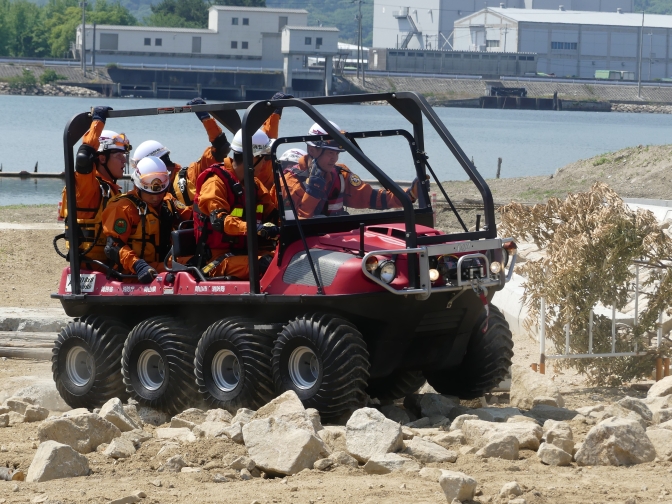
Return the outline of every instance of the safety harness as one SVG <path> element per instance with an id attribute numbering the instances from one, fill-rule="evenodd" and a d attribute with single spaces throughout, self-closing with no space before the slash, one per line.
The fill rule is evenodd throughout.
<path id="1" fill-rule="evenodd" d="M 343 214 L 345 190 L 345 178 L 344 174 L 349 172 L 342 168 L 336 165 L 338 177 L 334 177 L 332 184 L 327 193 L 327 205 L 323 206 L 319 212 L 315 212 L 319 215 L 332 216 Z M 309 175 L 309 169 L 302 170 L 299 164 L 285 171 L 291 174 L 298 179 L 305 190 L 305 183 Z M 284 203 L 288 210 L 288 200 Z"/>

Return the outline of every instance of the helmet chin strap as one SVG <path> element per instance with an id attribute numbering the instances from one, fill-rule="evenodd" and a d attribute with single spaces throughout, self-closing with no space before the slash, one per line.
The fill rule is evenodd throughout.
<path id="1" fill-rule="evenodd" d="M 117 179 L 117 178 L 113 176 L 108 167 L 107 164 L 109 162 L 110 154 L 107 152 L 102 153 L 105 157 L 105 162 L 100 164 L 105 170 L 109 179 L 113 181 L 116 185 Z"/>

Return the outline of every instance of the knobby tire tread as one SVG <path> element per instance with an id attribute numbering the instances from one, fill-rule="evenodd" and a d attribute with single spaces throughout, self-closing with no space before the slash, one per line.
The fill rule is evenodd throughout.
<path id="1" fill-rule="evenodd" d="M 121 359 L 123 346 L 130 329 L 117 318 L 96 315 L 88 315 L 68 323 L 60 332 L 54 344 L 52 351 L 52 373 L 57 390 L 66 403 L 73 408 L 84 408 L 91 409 L 102 406 L 108 400 L 116 397 L 124 401 L 129 397 L 124 384 L 121 368 Z M 74 340 L 78 340 L 88 348 L 93 357 L 95 365 L 95 375 L 92 385 L 81 395 L 77 395 L 67 388 L 63 381 L 68 379 L 65 370 L 59 368 L 59 359 L 63 346 Z"/>
<path id="2" fill-rule="evenodd" d="M 195 374 L 198 390 L 208 405 L 214 408 L 224 408 L 235 414 L 239 408 L 244 407 L 251 409 L 258 409 L 276 396 L 273 379 L 271 363 L 272 345 L 272 338 L 255 332 L 253 322 L 243 317 L 228 317 L 212 324 L 203 334 L 198 343 L 194 359 Z M 210 346 L 222 340 L 229 342 L 234 348 L 242 369 L 242 388 L 236 397 L 229 400 L 222 400 L 216 397 L 209 391 L 204 369 L 207 362 L 212 362 L 209 353 Z"/>
<path id="3" fill-rule="evenodd" d="M 185 324 L 177 318 L 162 316 L 156 316 L 143 321 L 134 327 L 127 339 L 122 352 L 122 371 L 127 392 L 135 398 L 142 404 L 174 414 L 184 411 L 196 404 L 197 388 L 194 375 L 195 333 L 195 328 Z M 131 379 L 130 368 L 137 366 L 137 355 L 133 355 L 133 348 L 145 341 L 151 341 L 158 344 L 165 355 L 164 363 L 168 372 L 168 384 L 163 394 L 158 398 L 151 400 L 143 398 L 134 390 Z"/>
<path id="4" fill-rule="evenodd" d="M 472 399 L 480 397 L 494 388 L 505 379 L 512 362 L 513 352 L 513 339 L 509 326 L 500 310 L 490 303 L 490 314 L 486 333 L 481 332 L 486 322 L 484 310 L 480 315 L 472 333 L 465 357 L 458 367 L 447 370 L 432 371 L 426 374 L 427 382 L 440 393 L 457 396 L 463 399 Z"/>
<path id="5" fill-rule="evenodd" d="M 323 314 L 314 314 L 296 318 L 289 322 L 280 332 L 273 349 L 273 375 L 277 392 L 280 393 L 287 389 L 287 370 L 283 369 L 289 356 L 283 354 L 283 349 L 297 338 L 304 340 L 315 351 L 322 366 L 322 378 L 318 388 L 311 397 L 303 398 L 305 407 L 318 409 L 323 418 L 335 418 L 349 411 L 364 406 L 366 398 L 365 390 L 369 373 L 369 355 L 364 341 L 360 333 L 352 323 L 335 315 Z"/>
<path id="6" fill-rule="evenodd" d="M 369 380 L 367 391 L 370 397 L 385 401 L 403 398 L 415 392 L 424 385 L 426 379 L 421 371 L 394 371 L 391 375 L 381 378 Z"/>

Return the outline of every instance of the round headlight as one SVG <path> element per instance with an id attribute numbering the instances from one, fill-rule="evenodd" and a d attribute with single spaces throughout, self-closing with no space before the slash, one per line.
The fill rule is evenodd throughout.
<path id="1" fill-rule="evenodd" d="M 396 276 L 396 266 L 394 262 L 390 260 L 386 260 L 381 262 L 378 268 L 379 278 L 388 284 L 392 282 Z"/>
<path id="2" fill-rule="evenodd" d="M 501 270 L 501 263 L 496 261 L 493 261 L 490 265 L 490 271 L 494 274 L 498 274 Z"/>
<path id="3" fill-rule="evenodd" d="M 372 273 L 375 271 L 378 266 L 378 259 L 374 256 L 370 256 L 367 260 L 365 264 L 366 270 Z"/>
<path id="4" fill-rule="evenodd" d="M 429 277 L 431 282 L 434 282 L 438 280 L 440 276 L 439 271 L 436 269 L 430 269 L 429 272 Z"/>

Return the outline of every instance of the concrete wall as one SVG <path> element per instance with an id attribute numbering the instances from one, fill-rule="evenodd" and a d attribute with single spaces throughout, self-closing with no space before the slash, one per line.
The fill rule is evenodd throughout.
<path id="1" fill-rule="evenodd" d="M 281 52 L 284 54 L 305 54 L 321 56 L 328 55 L 333 55 L 338 53 L 338 29 L 321 29 L 317 27 L 292 27 L 288 26 L 283 29 L 281 36 Z M 320 45 L 317 41 L 321 41 Z"/>

